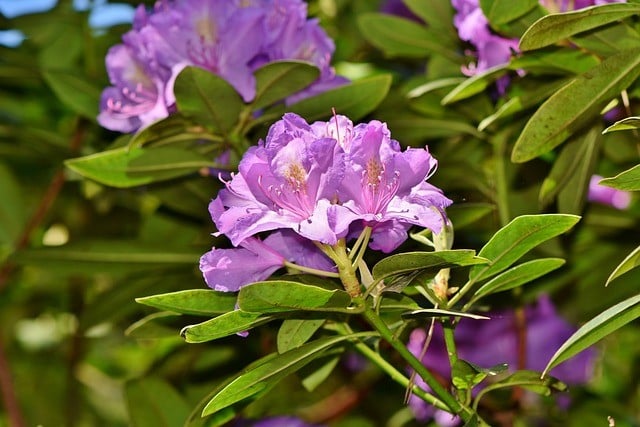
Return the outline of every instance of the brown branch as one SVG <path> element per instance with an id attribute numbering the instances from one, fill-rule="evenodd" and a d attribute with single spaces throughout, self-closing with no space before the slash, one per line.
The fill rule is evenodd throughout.
<path id="1" fill-rule="evenodd" d="M 0 390 L 9 422 L 9 425 L 13 427 L 22 427 L 26 426 L 20 408 L 13 386 L 10 367 L 4 351 L 3 339 L 0 335 Z"/>

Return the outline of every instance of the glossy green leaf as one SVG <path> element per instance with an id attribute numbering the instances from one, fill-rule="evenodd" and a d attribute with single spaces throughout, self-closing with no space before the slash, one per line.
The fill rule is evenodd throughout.
<path id="1" fill-rule="evenodd" d="M 488 86 L 507 73 L 509 69 L 508 63 L 490 68 L 467 79 L 457 86 L 442 99 L 442 104 L 447 105 L 470 97 L 484 91 Z"/>
<path id="2" fill-rule="evenodd" d="M 567 74 L 572 76 L 584 73 L 590 70 L 594 67 L 600 64 L 600 60 L 595 55 L 581 50 L 556 48 L 534 52 L 512 58 L 509 64 L 509 69 L 515 71 L 523 69 L 529 73 L 543 75 L 550 75 Z M 528 96 L 535 96 L 534 93 Z"/>
<path id="3" fill-rule="evenodd" d="M 628 323 L 640 317 L 640 293 L 619 303 L 601 313 L 586 323 L 575 332 L 572 336 L 567 339 L 551 358 L 544 371 L 544 375 L 553 368 L 599 341 L 601 339 Z"/>
<path id="4" fill-rule="evenodd" d="M 300 346 L 307 342 L 313 335 L 325 323 L 326 319 L 285 319 L 278 331 L 277 338 L 277 348 L 279 353 L 283 353 L 287 351 Z"/>
<path id="5" fill-rule="evenodd" d="M 590 129 L 586 134 L 580 133 L 571 138 L 562 148 L 558 157 L 555 161 L 549 174 L 542 183 L 539 195 L 539 201 L 542 206 L 547 206 L 560 193 L 566 189 L 562 194 L 562 213 L 577 213 L 582 206 L 586 195 L 586 187 L 592 174 L 599 151 L 601 139 L 599 134 L 601 128 L 599 124 Z M 573 208 L 573 212 L 566 212 L 567 208 Z"/>
<path id="6" fill-rule="evenodd" d="M 256 82 L 256 95 L 251 105 L 254 110 L 261 109 L 285 98 L 303 89 L 316 80 L 320 74 L 320 70 L 310 63 L 299 61 L 276 61 L 268 63 L 256 70 L 255 74 Z"/>
<path id="7" fill-rule="evenodd" d="M 460 61 L 460 56 L 446 45 L 437 32 L 407 19 L 390 15 L 377 13 L 367 13 L 359 16 L 357 21 L 358 27 L 366 39 L 376 47 L 383 51 L 386 56 L 397 57 L 425 58 L 432 54 L 437 54 L 456 62 Z"/>
<path id="8" fill-rule="evenodd" d="M 628 255 L 614 270 L 608 278 L 605 284 L 606 287 L 614 280 L 627 272 L 639 266 L 640 266 L 640 245 Z"/>
<path id="9" fill-rule="evenodd" d="M 454 10 L 450 0 L 432 0 L 428 2 L 421 0 L 403 0 L 403 2 L 409 9 L 414 14 L 427 23 L 429 28 L 432 28 L 448 42 L 447 44 L 457 44 L 459 39 L 454 27 L 453 22 Z"/>
<path id="10" fill-rule="evenodd" d="M 194 118 L 202 124 L 210 126 L 223 134 L 227 134 L 237 122 L 243 105 L 243 100 L 233 87 L 224 79 L 209 71 L 193 66 L 188 66 L 180 72 L 175 81 L 174 90 L 178 110 L 183 114 Z"/>
<path id="11" fill-rule="evenodd" d="M 43 78 L 51 88 L 57 97 L 68 107 L 73 111 L 90 120 L 95 121 L 98 114 L 98 108 L 100 104 L 100 89 L 97 87 L 85 77 L 69 70 L 51 70 L 43 71 Z"/>
<path id="12" fill-rule="evenodd" d="M 170 312 L 159 312 L 148 315 L 129 326 L 124 332 L 127 337 L 138 339 L 154 339 L 172 337 L 179 337 L 178 333 L 175 328 L 169 327 L 158 322 L 164 319 L 177 317 L 176 313 Z"/>
<path id="13" fill-rule="evenodd" d="M 313 366 L 317 363 L 313 362 L 306 368 L 312 368 L 309 374 L 300 379 L 303 386 L 308 392 L 312 392 L 324 382 L 328 378 L 335 368 L 340 360 L 340 355 L 328 357 L 328 360 L 320 360 L 317 362 L 324 362 L 318 366 Z"/>
<path id="14" fill-rule="evenodd" d="M 157 146 L 198 141 L 210 141 L 215 138 L 204 127 L 197 125 L 179 113 L 174 113 L 164 119 L 155 122 L 133 135 L 128 145 L 130 150 L 135 147 L 150 146 Z"/>
<path id="15" fill-rule="evenodd" d="M 540 244 L 569 230 L 579 221 L 580 217 L 574 215 L 552 214 L 543 214 L 541 215 L 525 215 L 517 217 L 508 224 L 496 232 L 486 245 L 482 248 L 478 255 L 489 260 L 489 264 L 472 267 L 469 275 L 470 280 L 477 281 L 488 278 L 504 270 L 532 249 Z"/>
<path id="16" fill-rule="evenodd" d="M 540 107 L 527 123 L 515 144 L 511 158 L 515 162 L 525 162 L 549 151 L 561 143 L 587 123 L 596 118 L 604 105 L 633 83 L 640 74 L 640 48 L 629 51 L 625 51 L 604 60 L 600 65 L 578 77 L 559 90 L 544 103 Z"/>
<path id="17" fill-rule="evenodd" d="M 408 311 L 420 309 L 420 307 L 417 302 L 410 297 L 406 295 L 399 293 L 383 293 L 380 301 L 379 308 L 380 312 L 391 311 Z"/>
<path id="18" fill-rule="evenodd" d="M 486 392 L 501 388 L 510 388 L 518 386 L 534 392 L 538 394 L 547 396 L 552 394 L 552 392 L 563 392 L 567 390 L 567 386 L 563 383 L 555 378 L 549 376 L 542 378 L 539 372 L 527 370 L 520 370 L 503 379 L 488 386 L 479 393 L 476 400 L 479 400 Z"/>
<path id="19" fill-rule="evenodd" d="M 462 317 L 477 320 L 487 320 L 491 318 L 489 317 L 475 314 L 471 313 L 453 310 L 437 309 L 417 309 L 407 313 L 403 313 L 402 317 L 407 318 L 413 318 L 454 317 Z"/>
<path id="20" fill-rule="evenodd" d="M 352 301 L 349 294 L 336 288 L 331 290 L 320 287 L 290 281 L 278 280 L 274 281 L 257 282 L 241 288 L 237 300 L 238 307 L 245 312 L 260 313 L 275 313 L 299 310 L 314 311 L 334 311 L 345 312 Z"/>
<path id="21" fill-rule="evenodd" d="M 569 12 L 548 15 L 535 22 L 522 36 L 519 46 L 522 51 L 538 49 L 564 40 L 575 34 L 587 31 L 640 13 L 640 4 L 614 3 L 606 5 L 591 7 Z"/>
<path id="22" fill-rule="evenodd" d="M 162 310 L 168 310 L 176 313 L 193 315 L 212 316 L 225 313 L 234 310 L 236 302 L 236 294 L 232 293 L 203 289 L 194 289 L 190 290 L 185 290 L 169 293 L 136 298 L 136 302 Z"/>
<path id="23" fill-rule="evenodd" d="M 635 49 L 640 43 L 640 35 L 634 26 L 628 25 L 625 21 L 613 23 L 596 29 L 575 35 L 570 38 L 570 43 L 575 45 L 578 49 L 586 51 L 603 58 L 613 55 L 621 51 Z M 630 19 L 626 21 L 632 25 L 634 20 Z"/>
<path id="24" fill-rule="evenodd" d="M 333 89 L 312 97 L 304 99 L 290 106 L 285 110 L 294 112 L 302 116 L 308 123 L 330 116 L 334 107 L 337 114 L 348 116 L 353 121 L 358 120 L 375 109 L 388 93 L 392 79 L 390 75 L 378 75 L 363 79 Z"/>
<path id="25" fill-rule="evenodd" d="M 480 0 L 479 4 L 484 14 L 487 18 L 490 24 L 495 27 L 508 23 L 521 17 L 538 5 L 538 0 Z"/>
<path id="26" fill-rule="evenodd" d="M 199 343 L 213 340 L 235 334 L 244 332 L 255 327 L 267 323 L 275 318 L 272 316 L 264 316 L 260 313 L 248 313 L 238 309 L 226 313 L 204 322 L 198 324 L 186 326 L 181 330 L 180 334 L 188 343 Z"/>
<path id="27" fill-rule="evenodd" d="M 452 383 L 457 389 L 464 390 L 469 390 L 486 378 L 488 374 L 480 370 L 474 365 L 461 359 L 457 359 L 452 369 Z"/>
<path id="28" fill-rule="evenodd" d="M 427 252 L 409 252 L 392 255 L 380 261 L 373 267 L 372 272 L 374 279 L 379 280 L 396 274 L 409 273 L 429 269 L 435 272 L 445 268 L 454 268 L 486 263 L 487 260 L 475 256 L 475 251 L 471 250 L 447 250 L 449 251 Z"/>
<path id="29" fill-rule="evenodd" d="M 614 177 L 602 179 L 599 184 L 622 190 L 627 191 L 640 191 L 640 164 L 619 174 Z"/>
<path id="30" fill-rule="evenodd" d="M 283 378 L 295 372 L 313 360 L 325 354 L 327 350 L 345 341 L 357 339 L 375 335 L 374 333 L 361 333 L 345 336 L 338 336 L 321 338 L 279 355 L 267 358 L 265 362 L 254 366 L 249 370 L 242 372 L 217 393 L 209 402 L 202 412 L 202 416 L 215 413 L 236 403 L 260 394 L 266 391 Z"/>
<path id="31" fill-rule="evenodd" d="M 604 134 L 616 131 L 629 130 L 635 130 L 640 128 L 640 117 L 636 116 L 631 117 L 627 117 L 614 123 L 614 124 L 606 128 L 603 132 Z"/>
<path id="32" fill-rule="evenodd" d="M 130 381 L 126 383 L 124 388 L 129 417 L 131 425 L 137 427 L 171 427 L 180 426 L 187 418 L 189 414 L 189 408 L 185 400 L 170 384 L 159 378 L 152 377 Z"/>
<path id="33" fill-rule="evenodd" d="M 544 258 L 526 262 L 513 267 L 505 271 L 492 279 L 480 287 L 473 295 L 473 300 L 476 300 L 484 296 L 495 293 L 501 292 L 515 288 L 530 282 L 564 265 L 565 260 L 557 258 Z"/>
<path id="34" fill-rule="evenodd" d="M 98 153 L 83 157 L 68 160 L 64 163 L 68 168 L 81 175 L 106 185 L 121 188 L 126 188 L 148 184 L 159 181 L 171 179 L 193 173 L 204 167 L 211 167 L 211 161 L 205 157 L 193 151 L 168 146 L 148 149 L 123 147 Z"/>

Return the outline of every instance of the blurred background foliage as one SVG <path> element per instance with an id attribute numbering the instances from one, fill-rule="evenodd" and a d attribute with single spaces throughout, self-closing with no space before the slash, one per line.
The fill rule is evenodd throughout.
<path id="1" fill-rule="evenodd" d="M 108 25 L 98 19 L 108 4 L 61 1 L 42 12 L 0 17 L 0 31 L 20 30 L 25 40 L 0 48 L 0 370 L 4 403 L 0 409 L 0 426 L 22 419 L 23 425 L 66 426 L 180 426 L 216 383 L 273 349 L 276 330 L 264 327 L 246 338 L 232 337 L 201 345 L 186 345 L 176 331 L 196 319 L 165 317 L 129 333 L 129 327 L 155 311 L 135 303 L 135 297 L 206 286 L 197 267 L 199 256 L 216 243 L 206 206 L 221 185 L 215 177 L 197 171 L 173 179 L 132 188 L 112 188 L 84 178 L 64 166 L 63 161 L 124 145 L 130 137 L 103 129 L 96 122 L 100 92 L 108 83 L 103 60 L 109 47 L 120 42 L 137 1 L 119 2 L 124 22 Z M 418 18 L 390 23 L 380 19 L 378 1 L 318 0 L 309 2 L 309 14 L 318 17 L 337 45 L 333 61 L 338 73 L 354 80 L 384 74 L 393 75 L 392 88 L 377 108 L 363 119 L 387 120 L 393 136 L 405 145 L 428 146 L 440 164 L 432 181 L 455 201 L 450 215 L 464 226 L 456 229 L 455 247 L 479 249 L 502 224 L 520 214 L 550 212 L 577 213 L 584 217 L 572 233 L 538 249 L 538 254 L 567 258 L 567 266 L 516 293 L 492 297 L 492 307 L 515 306 L 547 292 L 567 319 L 578 325 L 618 302 L 639 292 L 640 269 L 626 273 L 605 289 L 604 284 L 615 267 L 638 245 L 640 205 L 636 199 L 626 211 L 585 201 L 587 179 L 595 172 L 610 177 L 638 163 L 638 136 L 634 131 L 597 135 L 589 152 L 568 153 L 580 162 L 572 175 L 563 177 L 566 186 L 540 200 L 541 187 L 568 144 L 526 163 L 510 163 L 511 148 L 534 108 L 568 78 L 593 66 L 589 59 L 553 62 L 545 57 L 527 67 L 527 77 L 515 79 L 499 102 L 493 90 L 481 90 L 443 106 L 440 100 L 465 79 L 460 69 L 469 60 L 452 24 L 453 9 L 447 1 L 434 0 L 433 7 L 440 11 L 427 26 Z M 294 412 L 316 422 L 329 422 L 336 426 L 412 425 L 400 391 L 372 367 L 354 371 L 345 364 L 312 394 L 291 377 L 247 408 L 247 417 Z M 620 426 L 640 426 L 640 325 L 637 320 L 600 342 L 598 363 L 594 378 L 588 385 L 570 390 L 573 403 L 567 413 L 545 414 L 552 425 L 605 425 L 608 415 Z M 624 39 L 610 26 L 583 44 L 606 57 L 609 39 L 631 44 L 639 41 L 637 18 L 629 19 Z M 524 109 L 492 117 L 505 101 L 522 95 Z M 638 111 L 638 84 L 629 88 L 631 114 Z M 246 137 L 252 144 L 265 135 L 266 127 L 255 127 Z M 534 20 L 507 27 L 516 37 Z M 601 130 L 609 124 L 595 118 L 593 128 Z M 497 76 L 488 76 L 486 86 L 490 86 Z"/>

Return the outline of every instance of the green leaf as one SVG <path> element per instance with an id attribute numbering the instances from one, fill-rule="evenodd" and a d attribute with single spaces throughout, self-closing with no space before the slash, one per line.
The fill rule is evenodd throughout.
<path id="1" fill-rule="evenodd" d="M 340 355 L 339 355 L 329 357 L 326 361 L 321 360 L 318 362 L 325 362 L 318 366 L 312 366 L 316 363 L 312 362 L 307 368 L 311 368 L 310 373 L 302 378 L 301 382 L 303 386 L 308 392 L 312 392 L 326 380 L 334 369 L 340 360 Z"/>
<path id="2" fill-rule="evenodd" d="M 155 182 L 171 179 L 193 173 L 204 167 L 211 166 L 211 161 L 203 156 L 191 150 L 182 149 L 169 146 L 145 149 L 137 147 L 129 148 L 123 147 L 65 161 L 65 165 L 74 172 L 103 184 L 120 188 L 125 188 L 149 184 Z"/>
<path id="3" fill-rule="evenodd" d="M 480 370 L 474 365 L 461 359 L 457 359 L 452 369 L 452 383 L 457 389 L 464 390 L 470 390 L 486 378 L 488 374 Z"/>
<path id="4" fill-rule="evenodd" d="M 159 378 L 152 377 L 135 380 L 127 382 L 124 388 L 125 394 L 131 425 L 137 427 L 173 427 L 182 425 L 189 415 L 189 408 L 185 401 L 171 385 Z"/>
<path id="5" fill-rule="evenodd" d="M 582 206 L 585 199 L 587 186 L 593 171 L 598 154 L 601 140 L 600 135 L 601 126 L 598 124 L 589 130 L 587 134 L 581 133 L 574 136 L 566 143 L 555 161 L 549 174 L 542 183 L 539 195 L 539 201 L 542 206 L 547 206 L 561 191 L 562 206 L 561 213 L 576 213 Z M 566 208 L 573 208 L 572 211 L 566 212 Z"/>
<path id="6" fill-rule="evenodd" d="M 631 117 L 627 117 L 614 123 L 614 124 L 606 128 L 603 132 L 603 134 L 616 131 L 629 130 L 634 130 L 640 128 L 640 117 L 636 116 Z"/>
<path id="7" fill-rule="evenodd" d="M 513 267 L 500 274 L 482 286 L 474 293 L 473 300 L 476 300 L 484 296 L 495 293 L 501 292 L 515 288 L 532 281 L 564 265 L 565 261 L 559 258 L 544 258 L 526 262 Z"/>
<path id="8" fill-rule="evenodd" d="M 541 215 L 525 215 L 517 217 L 508 224 L 496 232 L 486 245 L 482 248 L 478 256 L 491 260 L 488 265 L 472 267 L 469 276 L 471 281 L 479 281 L 490 277 L 504 270 L 532 249 L 540 244 L 569 230 L 579 221 L 580 217 L 574 215 L 554 214 L 545 214 Z"/>
<path id="9" fill-rule="evenodd" d="M 495 28 L 508 23 L 521 17 L 536 7 L 538 4 L 538 0 L 480 0 L 480 6 L 484 14 L 488 20 L 491 26 Z"/>
<path id="10" fill-rule="evenodd" d="M 301 61 L 276 61 L 268 63 L 256 70 L 255 74 L 256 82 L 256 96 L 251 104 L 253 110 L 261 109 L 285 98 L 303 89 L 315 81 L 320 74 L 320 70 L 312 64 Z"/>
<path id="11" fill-rule="evenodd" d="M 181 330 L 180 334 L 188 343 L 199 343 L 213 340 L 235 334 L 244 332 L 255 327 L 270 322 L 276 318 L 272 316 L 264 316 L 260 313 L 248 313 L 238 309 L 226 313 L 204 322 L 198 324 L 186 326 Z"/>
<path id="12" fill-rule="evenodd" d="M 432 54 L 437 54 L 457 63 L 462 58 L 454 50 L 450 49 L 451 45 L 447 46 L 439 36 L 437 32 L 404 18 L 378 13 L 366 13 L 359 16 L 357 20 L 358 27 L 367 41 L 384 52 L 385 56 L 396 57 L 425 58 Z"/>
<path id="13" fill-rule="evenodd" d="M 396 311 L 408 311 L 420 309 L 420 307 L 417 302 L 410 297 L 406 295 L 398 293 L 383 293 L 380 302 L 379 309 L 381 313 L 385 312 Z"/>
<path id="14" fill-rule="evenodd" d="M 629 271 L 639 266 L 640 266 L 640 245 L 628 255 L 614 270 L 608 278 L 604 286 L 608 286 L 610 282 Z"/>
<path id="15" fill-rule="evenodd" d="M 67 70 L 47 70 L 43 72 L 43 77 L 46 82 L 51 88 L 60 101 L 76 113 L 81 115 L 95 122 L 98 113 L 98 109 L 100 102 L 100 89 L 97 87 L 85 77 L 79 75 L 73 71 Z"/>
<path id="16" fill-rule="evenodd" d="M 304 99 L 286 108 L 286 111 L 294 112 L 304 117 L 306 121 L 310 123 L 331 115 L 331 109 L 335 108 L 337 114 L 348 116 L 351 120 L 356 121 L 375 109 L 388 93 L 392 79 L 390 75 L 379 75 L 363 79 L 333 89 L 312 97 Z"/>
<path id="17" fill-rule="evenodd" d="M 404 4 L 411 10 L 411 12 L 427 23 L 429 28 L 436 30 L 438 35 L 441 35 L 448 44 L 456 45 L 459 41 L 458 36 L 453 25 L 454 10 L 451 4 L 450 0 L 432 0 L 428 2 L 421 0 L 403 0 Z"/>
<path id="18" fill-rule="evenodd" d="M 522 36 L 519 46 L 521 51 L 527 51 L 541 48 L 564 40 L 573 35 L 593 29 L 640 13 L 640 4 L 613 3 L 606 5 L 591 7 L 569 12 L 547 15 L 535 22 Z"/>
<path id="19" fill-rule="evenodd" d="M 555 378 L 549 376 L 542 378 L 539 372 L 527 370 L 520 370 L 507 377 L 488 386 L 480 392 L 476 398 L 478 401 L 486 392 L 501 388 L 509 388 L 518 386 L 545 396 L 551 395 L 552 392 L 563 392 L 567 390 L 567 386 L 563 383 Z"/>
<path id="20" fill-rule="evenodd" d="M 495 211 L 495 205 L 487 203 L 461 203 L 459 204 L 455 204 L 447 208 L 447 216 L 453 225 L 456 231 L 460 230 L 472 224 Z"/>
<path id="21" fill-rule="evenodd" d="M 275 313 L 299 310 L 314 311 L 332 311 L 345 312 L 352 301 L 349 294 L 344 291 L 336 289 L 331 290 L 316 286 L 289 281 L 279 280 L 253 283 L 240 289 L 237 302 L 239 308 L 245 312 L 268 313 Z"/>
<path id="22" fill-rule="evenodd" d="M 392 255 L 378 262 L 373 268 L 372 273 L 375 280 L 379 280 L 394 275 L 404 273 L 410 273 L 422 270 L 432 270 L 435 272 L 445 268 L 454 268 L 486 263 L 487 260 L 475 256 L 475 251 L 471 250 L 446 250 L 448 251 L 428 252 L 410 252 Z"/>
<path id="23" fill-rule="evenodd" d="M 279 353 L 283 353 L 291 349 L 299 347 L 308 341 L 319 328 L 325 323 L 326 319 L 285 319 L 278 331 L 277 338 L 277 348 Z"/>
<path id="24" fill-rule="evenodd" d="M 442 105 L 447 105 L 465 99 L 482 92 L 491 84 L 508 72 L 509 68 L 509 64 L 502 64 L 488 69 L 467 79 L 457 86 L 442 99 Z"/>
<path id="25" fill-rule="evenodd" d="M 553 95 L 538 109 L 527 123 L 514 146 L 511 158 L 513 162 L 525 162 L 549 151 L 561 143 L 584 125 L 590 122 L 597 116 L 604 105 L 633 83 L 640 74 L 640 48 L 628 51 L 623 51 L 604 60 L 600 65 L 577 77 Z"/>
<path id="26" fill-rule="evenodd" d="M 461 317 L 473 319 L 478 320 L 486 320 L 490 319 L 489 317 L 470 313 L 461 311 L 440 309 L 420 309 L 409 312 L 401 314 L 403 318 L 415 318 L 452 317 Z"/>
<path id="27" fill-rule="evenodd" d="M 267 357 L 264 363 L 254 364 L 251 369 L 242 372 L 224 387 L 211 399 L 202 412 L 202 416 L 213 414 L 236 403 L 263 393 L 269 389 L 277 382 L 298 370 L 313 360 L 325 354 L 327 350 L 345 341 L 357 339 L 375 335 L 375 333 L 361 333 L 344 336 L 338 336 L 322 338 L 276 356 Z"/>
<path id="28" fill-rule="evenodd" d="M 393 129 L 394 135 L 401 134 L 411 138 L 420 140 L 425 139 L 437 139 L 460 135 L 470 135 L 479 139 L 484 139 L 485 135 L 478 131 L 476 127 L 465 121 L 453 118 L 437 119 L 424 118 L 422 116 L 410 114 L 403 114 L 390 117 L 386 120 L 390 129 Z"/>
<path id="29" fill-rule="evenodd" d="M 640 191 L 640 164 L 619 174 L 614 177 L 602 179 L 599 183 L 603 185 L 625 191 Z"/>
<path id="30" fill-rule="evenodd" d="M 640 317 L 640 293 L 619 303 L 601 313 L 586 323 L 575 332 L 572 336 L 567 339 L 551 358 L 544 371 L 543 375 L 556 366 L 570 358 L 594 344 L 601 339 L 628 323 Z"/>
<path id="31" fill-rule="evenodd" d="M 169 318 L 174 318 L 178 315 L 172 312 L 158 312 L 147 316 L 137 321 L 128 327 L 124 332 L 126 336 L 137 339 L 154 339 L 172 337 L 178 337 L 178 334 L 175 328 L 171 328 L 162 324 L 157 321 Z"/>
<path id="32" fill-rule="evenodd" d="M 193 66 L 187 66 L 176 78 L 174 89 L 178 110 L 185 115 L 193 117 L 202 124 L 209 125 L 222 134 L 229 133 L 238 120 L 243 105 L 243 100 L 233 87 L 224 79 L 209 71 Z"/>
<path id="33" fill-rule="evenodd" d="M 182 314 L 198 315 L 209 316 L 221 314 L 235 310 L 236 297 L 236 293 L 218 292 L 213 290 L 201 289 L 194 289 L 192 290 L 184 290 L 175 292 L 136 298 L 136 302 L 156 308 Z"/>
<path id="34" fill-rule="evenodd" d="M 132 137 L 128 144 L 129 149 L 145 146 L 155 146 L 207 140 L 211 141 L 214 137 L 205 129 L 201 126 L 195 124 L 180 113 L 176 112 L 165 118 L 155 122 L 141 130 Z"/>

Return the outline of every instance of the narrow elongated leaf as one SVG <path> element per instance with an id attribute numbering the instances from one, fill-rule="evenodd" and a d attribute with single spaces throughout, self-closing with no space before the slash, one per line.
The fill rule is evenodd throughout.
<path id="1" fill-rule="evenodd" d="M 241 288 L 237 300 L 238 307 L 246 312 L 267 313 L 273 313 L 299 310 L 318 311 L 346 311 L 351 302 L 349 294 L 344 291 L 336 289 L 329 290 L 316 286 L 289 281 L 279 281 L 272 281 L 258 282 Z"/>
<path id="2" fill-rule="evenodd" d="M 277 340 L 277 348 L 279 353 L 283 353 L 294 348 L 298 347 L 307 342 L 320 327 L 325 323 L 326 319 L 285 319 L 278 331 Z"/>
<path id="3" fill-rule="evenodd" d="M 604 286 L 608 286 L 610 282 L 629 271 L 639 266 L 640 266 L 640 245 L 628 255 L 614 270 L 608 278 Z"/>
<path id="4" fill-rule="evenodd" d="M 450 0 L 432 0 L 428 2 L 421 0 L 403 0 L 406 6 L 417 16 L 427 23 L 429 28 L 433 28 L 449 42 L 451 42 L 446 44 L 457 44 L 459 40 L 455 28 L 452 24 L 453 22 L 454 10 Z"/>
<path id="5" fill-rule="evenodd" d="M 541 105 L 528 122 L 519 137 L 514 146 L 511 158 L 513 162 L 525 162 L 545 153 L 554 148 L 583 126 L 597 116 L 604 105 L 633 83 L 640 74 L 640 49 L 634 49 L 614 55 L 604 60 L 600 65 L 576 78 L 557 92 Z"/>
<path id="6" fill-rule="evenodd" d="M 446 105 L 468 98 L 485 90 L 488 86 L 507 73 L 509 69 L 508 64 L 503 64 L 488 69 L 467 79 L 457 86 L 442 99 L 442 105 Z"/>
<path id="7" fill-rule="evenodd" d="M 602 179 L 599 184 L 622 190 L 627 191 L 640 191 L 640 164 L 630 169 L 623 172 L 614 177 Z"/>
<path id="8" fill-rule="evenodd" d="M 372 273 L 375 280 L 379 280 L 392 275 L 404 273 L 411 273 L 427 269 L 437 271 L 444 268 L 451 268 L 468 266 L 478 264 L 485 264 L 487 260 L 475 256 L 475 251 L 471 250 L 447 250 L 449 251 L 425 252 L 410 252 L 392 255 L 378 262 L 373 268 Z"/>
<path id="9" fill-rule="evenodd" d="M 186 326 L 181 330 L 180 334 L 188 343 L 199 343 L 213 340 L 235 334 L 244 332 L 255 327 L 267 323 L 275 318 L 271 316 L 264 316 L 260 313 L 248 313 L 238 309 L 221 315 L 207 321 L 198 324 Z"/>
<path id="10" fill-rule="evenodd" d="M 564 265 L 565 261 L 559 258 L 545 258 L 526 262 L 509 269 L 494 278 L 479 288 L 474 294 L 473 299 L 476 300 L 484 296 L 495 293 L 501 292 L 515 288 L 532 281 Z"/>
<path id="11" fill-rule="evenodd" d="M 547 396 L 554 392 L 562 392 L 567 390 L 567 386 L 563 383 L 555 378 L 549 376 L 545 378 L 541 378 L 541 374 L 539 372 L 527 370 L 520 370 L 505 378 L 490 385 L 483 390 L 482 389 L 482 394 L 487 391 L 508 387 L 509 388 L 519 386 L 539 394 Z M 479 394 L 478 399 L 482 396 Z"/>
<path id="12" fill-rule="evenodd" d="M 211 161 L 203 156 L 193 151 L 168 146 L 149 149 L 123 147 L 65 161 L 65 165 L 74 172 L 103 184 L 120 188 L 127 188 L 175 178 L 193 173 L 204 167 L 211 166 Z"/>
<path id="13" fill-rule="evenodd" d="M 490 24 L 495 28 L 521 17 L 538 5 L 538 0 L 480 0 L 480 6 L 484 14 L 487 18 Z"/>
<path id="14" fill-rule="evenodd" d="M 234 310 L 236 302 L 236 294 L 203 289 L 193 289 L 149 296 L 148 297 L 136 298 L 136 302 L 163 310 L 168 310 L 177 313 L 195 315 L 212 316 L 225 313 Z"/>
<path id="15" fill-rule="evenodd" d="M 539 201 L 542 206 L 546 206 L 565 188 L 569 194 L 564 194 L 563 201 L 565 205 L 568 197 L 576 201 L 574 208 L 580 208 L 586 195 L 586 186 L 591 176 L 600 145 L 601 138 L 599 138 L 600 126 L 596 125 L 587 134 L 581 133 L 571 138 L 562 149 L 549 174 L 544 180 L 539 193 Z M 575 213 L 562 210 L 561 213 Z"/>
<path id="16" fill-rule="evenodd" d="M 138 380 L 129 381 L 125 386 L 125 394 L 131 425 L 138 427 L 174 427 L 182 424 L 189 414 L 189 408 L 185 401 L 171 385 L 155 376 Z"/>
<path id="17" fill-rule="evenodd" d="M 228 133 L 237 121 L 243 105 L 243 100 L 233 87 L 225 80 L 211 72 L 194 66 L 188 66 L 177 76 L 174 87 L 177 107 L 181 113 L 194 118 L 203 124 L 209 125 L 223 134 Z"/>
<path id="18" fill-rule="evenodd" d="M 640 4 L 626 3 L 613 3 L 606 5 L 591 7 L 569 12 L 547 15 L 535 22 L 522 36 L 519 46 L 522 51 L 538 49 L 564 40 L 575 34 L 587 31 L 640 13 Z"/>
<path id="19" fill-rule="evenodd" d="M 402 135 L 414 139 L 435 139 L 458 135 L 470 135 L 479 139 L 484 139 L 485 135 L 480 132 L 472 125 L 459 119 L 433 119 L 411 114 L 404 114 L 397 117 L 388 117 L 387 122 L 390 129 L 393 129 L 394 135 Z"/>
<path id="20" fill-rule="evenodd" d="M 310 373 L 304 376 L 301 380 L 302 385 L 307 391 L 312 392 L 326 380 L 334 369 L 340 360 L 340 354 L 334 356 L 328 357 L 324 360 L 318 360 L 321 364 L 313 362 L 304 369 L 303 370 L 309 369 Z M 313 366 L 318 365 L 320 366 Z"/>
<path id="21" fill-rule="evenodd" d="M 569 230 L 579 221 L 580 217 L 574 215 L 552 214 L 542 215 L 525 215 L 517 217 L 508 224 L 496 232 L 486 245 L 482 248 L 478 255 L 490 260 L 489 264 L 472 267 L 469 275 L 470 280 L 477 281 L 488 278 L 506 269 L 525 254 L 538 245 Z"/>
<path id="22" fill-rule="evenodd" d="M 396 56 L 418 58 L 425 58 L 432 54 L 438 54 L 455 62 L 460 62 L 460 56 L 453 50 L 446 46 L 446 39 L 442 39 L 437 32 L 416 23 L 407 19 L 385 14 L 375 13 L 367 13 L 358 17 L 357 24 L 365 38 L 372 44 L 381 50 L 388 56 L 392 57 Z"/>
<path id="23" fill-rule="evenodd" d="M 43 72 L 43 78 L 62 102 L 73 111 L 95 122 L 98 112 L 98 107 L 100 103 L 100 89 L 83 77 L 70 70 L 48 70 Z"/>
<path id="24" fill-rule="evenodd" d="M 606 336 L 628 323 L 640 317 L 640 294 L 621 302 L 606 310 L 580 327 L 556 352 L 549 361 L 544 371 L 543 375 L 556 366 L 584 350 Z"/>
<path id="25" fill-rule="evenodd" d="M 256 85 L 256 95 L 252 103 L 252 109 L 257 110 L 263 108 L 287 97 L 303 89 L 316 80 L 320 73 L 319 69 L 310 63 L 299 61 L 275 61 L 267 64 L 255 71 Z"/>
<path id="26" fill-rule="evenodd" d="M 154 339 L 172 337 L 178 338 L 179 336 L 175 328 L 171 328 L 160 323 L 159 321 L 169 318 L 175 318 L 178 314 L 171 312 L 158 312 L 147 316 L 137 321 L 128 327 L 124 332 L 126 336 L 137 339 Z"/>
<path id="27" fill-rule="evenodd" d="M 218 392 L 208 403 L 202 412 L 202 416 L 212 414 L 243 400 L 256 396 L 266 391 L 283 378 L 298 370 L 313 360 L 325 354 L 327 350 L 345 341 L 357 339 L 375 335 L 375 333 L 361 333 L 352 335 L 328 337 L 319 339 L 274 357 L 269 357 L 264 363 L 254 366 L 249 370 L 241 373 Z"/>
<path id="28" fill-rule="evenodd" d="M 176 112 L 164 119 L 155 122 L 141 130 L 132 137 L 128 145 L 130 150 L 135 147 L 168 145 L 182 142 L 199 141 L 210 141 L 215 138 L 204 127 L 197 125 L 185 117 L 181 114 Z"/>
<path id="29" fill-rule="evenodd" d="M 614 124 L 606 128 L 603 132 L 604 134 L 616 131 L 629 130 L 634 130 L 640 128 L 640 117 L 636 116 L 631 117 L 627 117 L 614 123 Z"/>

